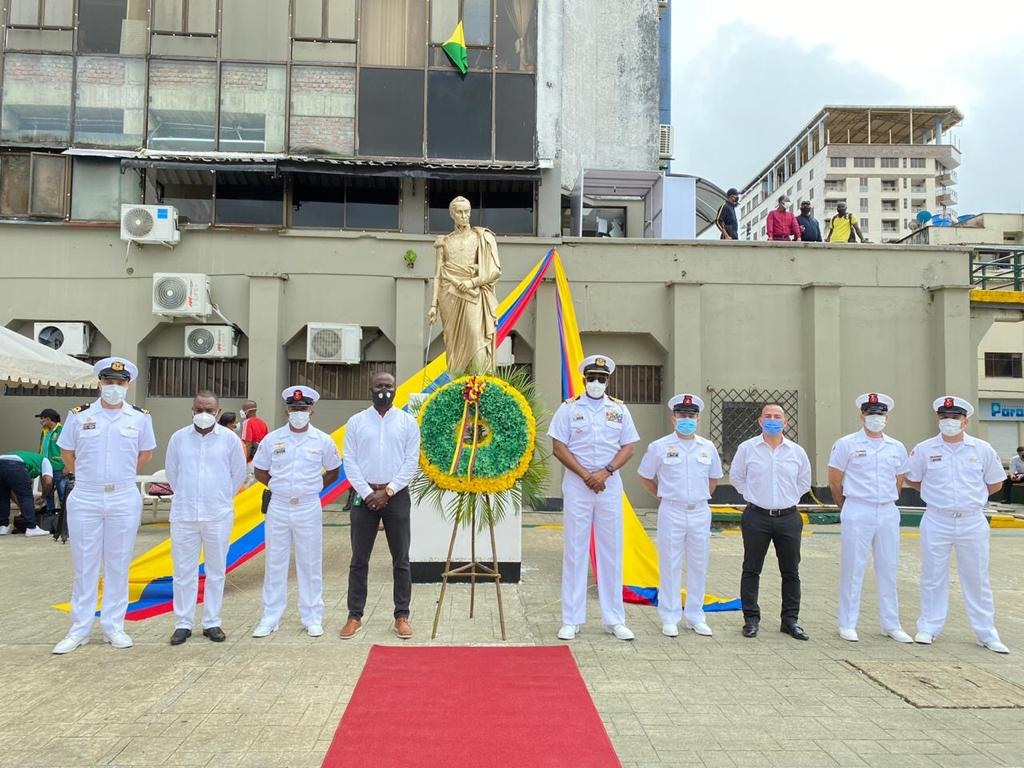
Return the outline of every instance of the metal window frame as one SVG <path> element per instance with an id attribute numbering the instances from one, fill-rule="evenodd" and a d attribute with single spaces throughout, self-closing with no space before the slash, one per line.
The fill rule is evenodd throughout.
<path id="1" fill-rule="evenodd" d="M 321 35 L 314 37 L 295 34 L 295 4 L 298 0 L 291 0 L 289 11 L 290 21 L 289 33 L 291 42 L 344 43 L 357 45 L 359 36 L 359 24 L 361 4 L 360 0 L 353 0 L 355 17 L 355 36 L 351 38 L 335 38 L 329 36 L 330 12 L 330 5 L 333 0 L 319 0 L 321 4 Z"/>
<path id="2" fill-rule="evenodd" d="M 45 25 L 45 10 L 46 0 L 36 0 L 37 8 L 37 25 L 17 24 L 10 21 L 10 15 L 13 10 L 9 2 L 7 12 L 4 16 L 6 23 L 6 28 L 15 29 L 41 30 L 50 31 L 70 31 L 74 30 L 77 17 L 77 0 L 72 0 L 71 17 L 71 26 L 49 25 Z M 1 41 L 5 44 L 6 38 Z"/>
<path id="3" fill-rule="evenodd" d="M 221 11 L 221 0 L 215 0 L 214 15 L 214 32 L 207 33 L 190 31 L 188 23 L 188 13 L 190 0 L 180 0 L 182 5 L 181 18 L 181 30 L 174 30 L 160 29 L 155 26 L 155 4 L 166 0 L 150 0 L 149 6 L 150 20 L 149 30 L 150 38 L 155 35 L 174 37 L 213 38 L 219 35 Z"/>

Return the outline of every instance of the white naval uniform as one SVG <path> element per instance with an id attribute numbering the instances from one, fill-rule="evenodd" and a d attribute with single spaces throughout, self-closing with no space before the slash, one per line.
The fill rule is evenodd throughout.
<path id="1" fill-rule="evenodd" d="M 883 633 L 901 629 L 897 591 L 897 574 L 900 544 L 900 513 L 895 503 L 897 496 L 896 477 L 906 473 L 908 456 L 904 444 L 886 435 L 872 440 L 863 429 L 838 439 L 830 452 L 829 466 L 844 472 L 842 487 L 845 501 L 841 511 L 841 538 L 838 624 L 840 628 L 855 629 L 859 618 L 861 589 L 869 555 L 873 555 L 878 595 L 880 623 Z"/>
<path id="2" fill-rule="evenodd" d="M 562 482 L 563 500 L 564 544 L 562 582 L 562 624 L 581 625 L 585 623 L 588 558 L 591 527 L 595 531 L 598 591 L 603 625 L 612 626 L 625 623 L 622 589 L 623 551 L 623 489 L 619 471 L 613 474 L 605 481 L 605 491 L 596 493 L 588 488 L 582 478 L 566 469 Z M 621 447 L 640 440 L 627 406 L 607 396 L 597 399 L 582 395 L 561 404 L 551 422 L 548 435 L 564 444 L 586 470 L 594 472 L 609 464 Z"/>
<path id="3" fill-rule="evenodd" d="M 266 549 L 262 625 L 277 627 L 287 605 L 287 581 L 291 547 L 294 543 L 300 619 L 305 627 L 322 623 L 324 608 L 322 583 L 322 511 L 320 496 L 323 486 L 322 472 L 339 468 L 341 461 L 337 448 L 330 436 L 310 425 L 306 431 L 296 432 L 286 425 L 269 433 L 260 444 L 253 461 L 254 468 L 269 471 L 271 476 L 269 487 L 272 494 L 266 517 L 265 530 Z"/>
<path id="4" fill-rule="evenodd" d="M 948 607 L 950 550 L 955 547 L 959 574 L 967 616 L 979 642 L 999 641 L 994 622 L 994 603 L 988 575 L 990 532 L 983 510 L 989 496 L 987 484 L 1001 482 L 1006 478 L 999 457 L 989 443 L 965 434 L 962 441 L 948 444 L 940 434 L 918 444 L 912 451 L 909 462 L 908 480 L 921 483 L 921 496 L 927 508 L 920 524 L 921 562 L 920 589 L 921 614 L 916 627 L 921 632 L 937 636 L 944 626 Z"/>
<path id="5" fill-rule="evenodd" d="M 683 616 L 691 626 L 705 623 L 704 602 L 706 575 L 709 558 L 711 512 L 708 503 L 710 498 L 709 479 L 721 479 L 723 473 L 720 457 L 713 443 L 699 435 L 687 441 L 673 433 L 651 443 L 638 469 L 638 474 L 649 480 L 656 480 L 660 502 L 658 512 L 657 545 L 659 560 L 658 610 L 663 624 L 678 624 Z M 687 601 L 684 612 L 681 598 L 683 553 L 685 552 Z"/>
<path id="6" fill-rule="evenodd" d="M 68 498 L 68 526 L 74 575 L 71 602 L 72 626 L 68 634 L 77 638 L 87 637 L 93 624 L 98 597 L 98 585 L 102 563 L 104 591 L 100 616 L 101 627 L 107 636 L 123 631 L 125 615 L 129 600 L 128 573 L 141 516 L 142 501 L 136 482 L 139 454 L 157 448 L 150 415 L 124 402 L 119 409 L 103 408 L 97 399 L 86 408 L 72 410 L 68 415 L 58 442 L 59 448 L 74 452 L 75 486 Z"/>
<path id="7" fill-rule="evenodd" d="M 202 629 L 220 627 L 227 555 L 234 518 L 234 496 L 245 481 L 246 465 L 241 442 L 234 432 L 217 424 L 204 436 L 192 424 L 173 433 L 168 444 L 165 465 L 168 479 L 174 492 L 170 516 L 173 571 L 173 605 L 177 629 L 192 629 L 198 594 L 200 547 L 203 552 L 205 578 Z"/>

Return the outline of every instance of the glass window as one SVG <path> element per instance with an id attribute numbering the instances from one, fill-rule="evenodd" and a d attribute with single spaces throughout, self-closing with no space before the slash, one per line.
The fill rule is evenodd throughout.
<path id="1" fill-rule="evenodd" d="M 448 210 L 451 200 L 460 195 L 468 199 L 471 205 L 471 226 L 483 226 L 480 182 L 455 180 L 440 180 L 428 179 L 426 184 L 428 203 L 428 233 L 447 233 L 455 229 Z"/>
<path id="2" fill-rule="evenodd" d="M 355 107 L 355 70 L 348 68 L 293 66 L 292 71 L 290 130 L 290 146 L 292 152 L 306 154 L 326 154 L 350 156 L 354 153 Z"/>
<path id="3" fill-rule="evenodd" d="M 119 160 L 112 160 L 105 158 L 77 157 L 73 159 L 72 182 L 71 219 L 82 221 L 119 221 L 121 203 L 140 202 L 140 173 L 135 169 L 127 169 L 122 173 Z"/>
<path id="4" fill-rule="evenodd" d="M 463 13 L 462 18 L 464 25 L 465 40 L 468 46 L 490 46 L 492 25 L 491 0 L 463 0 Z"/>
<path id="5" fill-rule="evenodd" d="M 429 202 L 428 217 L 428 230 L 433 233 L 448 233 L 454 228 L 448 212 L 448 206 L 454 197 L 461 195 L 469 199 L 472 207 L 471 223 L 476 226 L 484 226 L 499 234 L 531 234 L 535 232 L 534 217 L 534 183 L 530 181 L 510 180 L 502 181 L 427 180 L 427 193 Z"/>
<path id="6" fill-rule="evenodd" d="M 19 155 L 9 154 L 0 156 L 0 216 L 28 215 L 30 178 L 30 155 Z"/>
<path id="7" fill-rule="evenodd" d="M 153 27 L 154 31 L 194 34 L 216 34 L 216 0 L 154 0 L 153 19 Z"/>
<path id="8" fill-rule="evenodd" d="M 78 57 L 77 64 L 74 139 L 75 144 L 114 147 L 142 147 L 143 133 L 145 113 L 145 61 L 141 59 L 127 59 L 111 57 Z"/>
<path id="9" fill-rule="evenodd" d="M 899 168 L 899 158 L 890 158 L 884 157 L 880 159 L 880 167 L 885 168 Z"/>
<path id="10" fill-rule="evenodd" d="M 341 229 L 344 224 L 344 196 L 345 176 L 334 174 L 303 173 L 292 176 L 291 219 L 291 226 L 304 228 Z"/>
<path id="11" fill-rule="evenodd" d="M 399 226 L 399 214 L 400 180 L 396 178 L 376 177 L 349 177 L 346 187 L 346 209 L 345 228 L 350 229 L 383 229 L 397 230 Z"/>
<path id="12" fill-rule="evenodd" d="M 846 168 L 846 157 L 831 157 L 830 162 L 831 167 L 836 168 Z"/>
<path id="13" fill-rule="evenodd" d="M 40 0 L 11 0 L 8 23 L 12 26 L 23 26 L 36 27 L 40 26 L 40 20 L 39 16 L 40 8 Z"/>
<path id="14" fill-rule="evenodd" d="M 854 167 L 859 168 L 871 168 L 875 167 L 875 158 L 871 157 L 854 157 Z"/>
<path id="15" fill-rule="evenodd" d="M 224 64 L 221 77 L 220 151 L 279 152 L 284 151 L 286 73 L 285 66 L 267 65 Z"/>
<path id="16" fill-rule="evenodd" d="M 29 210 L 30 215 L 57 218 L 63 217 L 65 197 L 66 163 L 65 157 L 60 155 L 32 154 L 31 159 L 31 172 Z"/>
<path id="17" fill-rule="evenodd" d="M 495 77 L 495 158 L 501 160 L 533 160 L 535 156 L 534 142 L 536 130 L 536 92 L 534 76 L 505 74 L 498 73 Z"/>
<path id="18" fill-rule="evenodd" d="M 359 71 L 359 155 L 369 156 L 422 157 L 423 152 L 423 70 L 380 69 L 364 68 Z M 364 44 L 360 42 L 360 50 L 365 50 Z"/>
<path id="19" fill-rule="evenodd" d="M 442 44 L 448 39 L 457 26 L 459 15 L 459 0 L 432 0 L 431 5 L 430 32 L 430 42 L 434 44 Z"/>
<path id="20" fill-rule="evenodd" d="M 157 31 L 185 32 L 184 9 L 187 0 L 153 0 L 153 29 Z"/>
<path id="21" fill-rule="evenodd" d="M 910 158 L 910 167 L 919 169 L 927 167 L 927 162 L 926 158 Z"/>
<path id="22" fill-rule="evenodd" d="M 12 0 L 10 7 L 9 25 L 14 26 L 21 26 L 39 28 L 55 28 L 68 29 L 73 27 L 73 0 Z"/>
<path id="23" fill-rule="evenodd" d="M 210 224 L 212 219 L 214 180 L 214 173 L 210 171 L 182 170 L 177 169 L 152 169 L 146 173 L 146 202 L 150 204 L 163 204 L 175 206 L 179 214 L 179 224 Z"/>
<path id="24" fill-rule="evenodd" d="M 215 149 L 216 77 L 216 63 L 173 60 L 151 60 L 150 65 L 148 144 L 151 149 L 207 151 Z"/>
<path id="25" fill-rule="evenodd" d="M 148 3 L 125 0 L 78 0 L 78 29 L 77 44 L 79 53 L 138 54 L 146 53 L 148 38 Z"/>
<path id="26" fill-rule="evenodd" d="M 294 0 L 294 37 L 301 38 L 340 40 L 355 40 L 355 22 L 356 0 Z"/>
<path id="27" fill-rule="evenodd" d="M 428 75 L 428 156 L 438 158 L 463 159 L 491 159 L 491 119 L 492 75 L 472 72 L 463 77 L 456 71 L 431 71 Z"/>
<path id="28" fill-rule="evenodd" d="M 405 67 L 420 67 L 424 66 L 426 47 L 426 9 L 425 0 L 362 0 L 361 4 L 359 49 L 360 63 L 364 65 L 379 65 Z"/>
<path id="29" fill-rule="evenodd" d="M 3 105 L 0 121 L 0 138 L 6 141 L 39 145 L 66 145 L 70 138 L 70 112 L 72 69 L 72 58 L 67 56 L 23 54 L 9 54 L 4 58 Z"/>
<path id="30" fill-rule="evenodd" d="M 258 11 L 254 11 L 252 0 L 222 0 L 222 57 L 226 59 L 244 59 L 262 61 L 285 61 L 288 55 L 289 39 L 288 31 L 289 0 L 261 0 Z"/>
<path id="31" fill-rule="evenodd" d="M 216 223 L 221 224 L 249 225 L 258 226 L 280 226 L 283 222 L 283 180 L 264 173 L 244 172 L 218 172 L 216 176 Z"/>

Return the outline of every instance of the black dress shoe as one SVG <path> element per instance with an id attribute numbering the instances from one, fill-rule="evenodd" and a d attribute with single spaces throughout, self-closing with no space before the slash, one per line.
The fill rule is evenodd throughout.
<path id="1" fill-rule="evenodd" d="M 759 628 L 757 622 L 749 621 L 743 625 L 742 633 L 744 637 L 751 638 L 756 637 Z"/>
<path id="2" fill-rule="evenodd" d="M 203 635 L 205 636 L 214 642 L 222 642 L 226 639 L 226 635 L 219 626 L 217 627 L 213 627 L 203 630 Z"/>
<path id="3" fill-rule="evenodd" d="M 186 642 L 186 641 L 192 634 L 191 630 L 182 628 L 179 628 L 174 631 L 170 640 L 170 645 L 180 645 Z"/>
<path id="4" fill-rule="evenodd" d="M 789 635 L 796 639 L 805 641 L 809 640 L 808 634 L 797 623 L 783 623 L 781 626 L 780 631 Z"/>

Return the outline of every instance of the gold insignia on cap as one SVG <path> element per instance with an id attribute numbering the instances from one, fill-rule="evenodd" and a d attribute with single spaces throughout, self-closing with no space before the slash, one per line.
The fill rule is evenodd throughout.
<path id="1" fill-rule="evenodd" d="M 605 358 L 601 357 L 597 357 L 595 360 L 595 365 L 600 366 L 606 366 L 606 362 Z"/>
<path id="2" fill-rule="evenodd" d="M 111 370 L 121 372 L 119 371 L 124 371 L 125 367 L 123 363 L 119 361 L 115 361 L 110 365 Z"/>

